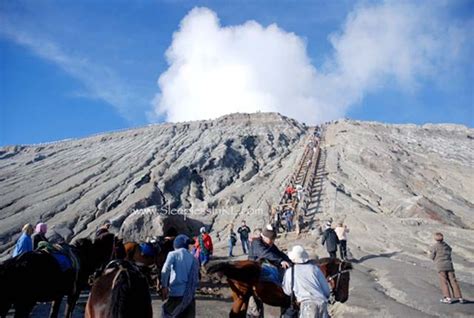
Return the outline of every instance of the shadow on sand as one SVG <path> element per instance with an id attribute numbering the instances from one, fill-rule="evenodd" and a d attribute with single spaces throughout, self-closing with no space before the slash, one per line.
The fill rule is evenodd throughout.
<path id="1" fill-rule="evenodd" d="M 390 253 L 372 254 L 367 255 L 362 257 L 359 259 L 351 259 L 350 262 L 354 263 L 359 264 L 367 260 L 377 258 L 383 257 L 384 258 L 390 258 L 395 255 L 399 253 L 400 252 L 392 252 Z"/>

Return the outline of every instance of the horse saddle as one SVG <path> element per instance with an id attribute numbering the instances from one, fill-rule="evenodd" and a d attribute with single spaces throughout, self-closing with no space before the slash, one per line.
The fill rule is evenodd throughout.
<path id="1" fill-rule="evenodd" d="M 38 249 L 47 253 L 51 255 L 57 262 L 59 266 L 61 271 L 64 272 L 70 269 L 78 270 L 79 266 L 76 256 L 72 252 L 67 246 L 62 246 L 57 244 L 53 244 L 43 241 L 38 244 Z"/>
<path id="2" fill-rule="evenodd" d="M 156 251 L 152 243 L 140 243 L 139 245 L 140 251 L 143 256 L 150 257 L 155 257 L 156 255 Z"/>
<path id="3" fill-rule="evenodd" d="M 261 271 L 259 279 L 259 281 L 268 282 L 270 282 L 280 286 L 282 285 L 282 278 L 283 278 L 278 268 L 275 266 L 271 264 L 267 263 L 262 263 L 261 267 Z"/>
<path id="4" fill-rule="evenodd" d="M 105 273 L 107 273 L 116 270 L 122 271 L 123 270 L 127 270 L 127 271 L 135 273 L 143 277 L 143 275 L 139 268 L 133 263 L 129 261 L 125 260 L 115 259 L 117 260 L 113 260 L 108 263 L 100 274 Z"/>

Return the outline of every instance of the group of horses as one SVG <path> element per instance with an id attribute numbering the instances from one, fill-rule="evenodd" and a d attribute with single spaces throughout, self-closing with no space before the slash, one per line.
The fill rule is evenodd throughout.
<path id="1" fill-rule="evenodd" d="M 150 291 L 150 283 L 160 290 L 159 274 L 169 252 L 173 250 L 173 238 L 162 238 L 154 244 L 155 252 L 154 256 L 142 255 L 139 243 L 132 242 L 124 243 L 113 234 L 108 233 L 93 241 L 86 238 L 77 240 L 66 248 L 75 255 L 79 266 L 64 271 L 51 254 L 40 250 L 26 253 L 6 261 L 0 265 L 0 317 L 5 317 L 13 304 L 16 318 L 28 317 L 37 302 L 52 302 L 50 317 L 57 317 L 62 299 L 67 296 L 65 317 L 71 318 L 76 303 L 82 291 L 90 287 L 90 291 L 85 312 L 85 318 L 99 318 L 152 317 L 152 309 Z M 290 297 L 284 294 L 281 287 L 273 283 L 259 280 L 262 264 L 254 261 L 234 261 L 209 264 L 206 270 L 208 274 L 217 274 L 225 276 L 232 291 L 233 303 L 229 317 L 245 317 L 247 311 L 249 298 L 253 296 L 261 306 L 262 302 L 272 306 L 285 307 L 290 306 Z M 335 301 L 345 302 L 348 297 L 350 263 L 330 258 L 319 260 L 319 266 L 329 282 Z M 154 267 L 158 274 L 156 279 L 150 279 L 148 268 Z"/>
<path id="2" fill-rule="evenodd" d="M 66 270 L 62 269 L 52 253 L 40 250 L 25 253 L 7 260 L 0 265 L 0 317 L 6 317 L 10 308 L 14 307 L 16 317 L 28 317 L 36 304 L 40 302 L 52 302 L 50 317 L 57 317 L 62 299 L 67 296 L 65 312 L 65 317 L 70 318 L 81 292 L 90 287 L 91 280 L 93 282 L 86 309 L 86 317 L 130 317 L 132 307 L 135 317 L 151 317 L 151 301 L 149 291 L 149 281 L 143 273 L 142 267 L 147 268 L 153 266 L 161 270 L 167 255 L 173 248 L 172 239 L 161 239 L 154 246 L 156 253 L 152 257 L 143 255 L 140 251 L 139 244 L 134 242 L 124 243 L 112 233 L 108 233 L 97 238 L 93 241 L 87 238 L 78 239 L 74 243 L 61 247 L 72 253 L 78 264 Z M 149 304 L 142 306 L 143 302 Z"/>

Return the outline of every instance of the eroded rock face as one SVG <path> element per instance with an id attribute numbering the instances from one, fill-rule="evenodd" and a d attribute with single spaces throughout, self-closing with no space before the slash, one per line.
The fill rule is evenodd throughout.
<path id="1" fill-rule="evenodd" d="M 50 236 L 59 237 L 69 240 L 75 237 L 90 236 L 105 219 L 111 220 L 116 231 L 120 231 L 128 239 L 137 239 L 152 233 L 161 234 L 161 223 L 145 216 L 137 217 L 134 211 L 150 207 L 175 211 L 171 223 L 182 223 L 180 228 L 191 234 L 196 232 L 202 224 L 217 232 L 235 219 L 245 218 L 251 209 L 260 209 L 261 213 L 254 214 L 248 221 L 252 225 L 262 225 L 267 215 L 268 203 L 279 197 L 279 189 L 289 174 L 298 155 L 307 129 L 304 125 L 278 114 L 240 114 L 228 115 L 212 121 L 202 121 L 174 124 L 165 124 L 42 145 L 5 147 L 0 150 L 0 252 L 4 252 L 14 244 L 22 224 L 42 221 L 48 223 Z"/>
<path id="2" fill-rule="evenodd" d="M 327 128 L 325 148 L 327 153 L 327 170 L 331 184 L 339 189 L 338 193 L 363 206 L 370 211 L 390 216 L 420 218 L 462 228 L 474 228 L 474 219 L 472 213 L 474 209 L 473 170 L 474 144 L 470 136 L 474 131 L 463 126 L 449 125 L 426 125 L 422 126 L 406 125 L 388 125 L 350 121 L 342 121 Z"/>

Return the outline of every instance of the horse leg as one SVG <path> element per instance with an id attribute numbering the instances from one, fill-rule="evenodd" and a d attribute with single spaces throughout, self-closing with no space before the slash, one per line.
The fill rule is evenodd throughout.
<path id="1" fill-rule="evenodd" d="M 30 314 L 36 303 L 35 302 L 32 302 L 28 303 L 16 303 L 15 306 L 15 311 L 14 318 L 27 318 L 31 315 Z"/>
<path id="2" fill-rule="evenodd" d="M 1 318 L 5 318 L 8 313 L 9 310 L 11 306 L 12 305 L 10 301 L 6 299 L 0 299 L 0 316 Z"/>
<path id="3" fill-rule="evenodd" d="M 240 317 L 245 318 L 245 312 L 244 310 L 243 314 L 241 310 L 244 304 L 244 300 L 240 297 L 234 292 L 232 292 L 232 296 L 233 300 L 234 301 L 232 305 L 231 312 L 229 313 L 229 317 L 236 317 L 236 318 Z"/>
<path id="4" fill-rule="evenodd" d="M 72 294 L 70 294 L 68 295 L 67 300 L 65 316 L 67 318 L 72 318 L 72 314 L 77 301 L 79 298 L 80 294 L 80 290 L 79 290 Z"/>
<path id="5" fill-rule="evenodd" d="M 59 313 L 60 306 L 62 302 L 63 297 L 61 296 L 60 296 L 52 302 L 50 313 L 50 318 L 54 318 L 58 317 L 58 313 Z"/>

